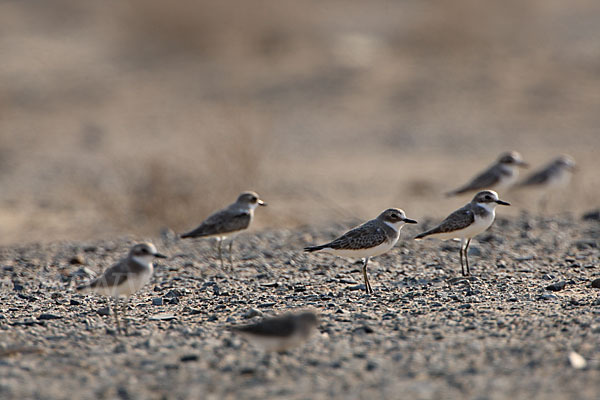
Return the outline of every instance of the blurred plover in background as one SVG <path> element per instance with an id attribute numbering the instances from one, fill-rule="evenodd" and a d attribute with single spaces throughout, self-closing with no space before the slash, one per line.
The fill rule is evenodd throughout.
<path id="1" fill-rule="evenodd" d="M 129 252 L 128 256 L 124 258 L 109 268 L 105 270 L 103 274 L 92 281 L 78 287 L 77 290 L 85 292 L 92 291 L 102 295 L 114 297 L 115 301 L 114 309 L 117 333 L 121 331 L 118 315 L 119 298 L 123 297 L 127 298 L 148 283 L 153 273 L 153 259 L 157 257 L 162 259 L 167 257 L 157 252 L 153 243 L 141 243 L 133 246 Z M 127 334 L 127 324 L 125 320 L 124 331 Z M 123 313 L 127 305 L 125 302 Z"/>
<path id="2" fill-rule="evenodd" d="M 373 293 L 372 289 L 367 276 L 367 265 L 370 258 L 384 253 L 388 251 L 395 245 L 399 238 L 401 229 L 405 223 L 417 223 L 417 221 L 407 218 L 404 211 L 399 209 L 391 208 L 382 212 L 378 217 L 363 224 L 349 231 L 338 238 L 328 243 L 322 245 L 306 247 L 304 250 L 309 252 L 324 251 L 339 256 L 363 259 L 363 266 L 362 270 L 365 284 L 365 290 L 367 294 Z"/>
<path id="3" fill-rule="evenodd" d="M 509 207 L 510 203 L 500 200 L 496 191 L 486 190 L 476 194 L 470 203 L 452 213 L 436 227 L 420 234 L 415 237 L 415 239 L 421 239 L 430 236 L 444 240 L 457 238 L 461 240 L 460 255 L 461 270 L 463 275 L 469 275 L 470 273 L 468 258 L 468 248 L 472 238 L 488 229 L 492 224 L 495 218 L 495 209 L 497 205 L 505 205 Z M 463 253 L 465 262 L 463 264 Z"/>
<path id="4" fill-rule="evenodd" d="M 248 191 L 240 194 L 235 202 L 227 207 L 212 214 L 195 229 L 180 236 L 182 238 L 216 238 L 218 242 L 218 251 L 221 267 L 223 267 L 222 246 L 222 241 L 229 238 L 229 262 L 232 267 L 232 246 L 235 235 L 248 228 L 254 217 L 254 211 L 257 206 L 266 206 L 266 203 L 260 199 L 258 194 L 254 192 Z"/>
<path id="5" fill-rule="evenodd" d="M 238 326 L 231 326 L 230 329 L 242 335 L 257 345 L 268 351 L 273 351 L 282 352 L 307 340 L 318 323 L 318 316 L 313 312 L 308 311 L 300 313 L 289 313 L 277 317 L 267 318 L 257 323 L 253 324 Z"/>
<path id="6" fill-rule="evenodd" d="M 502 153 L 499 157 L 496 162 L 487 169 L 476 176 L 467 184 L 455 190 L 446 193 L 447 196 L 453 196 L 470 192 L 478 191 L 486 189 L 493 189 L 498 191 L 502 191 L 507 189 L 516 183 L 518 176 L 520 167 L 528 167 L 527 163 L 523 161 L 522 156 L 516 151 Z"/>
<path id="7" fill-rule="evenodd" d="M 545 210 L 550 193 L 556 190 L 563 189 L 570 183 L 573 173 L 576 168 L 576 164 L 573 158 L 567 155 L 561 155 L 553 160 L 548 164 L 528 176 L 518 184 L 518 187 L 523 188 L 539 189 L 541 193 L 539 204 L 542 211 Z"/>

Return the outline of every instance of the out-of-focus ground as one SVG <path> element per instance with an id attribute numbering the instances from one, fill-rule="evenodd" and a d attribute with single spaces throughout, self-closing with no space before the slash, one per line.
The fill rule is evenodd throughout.
<path id="1" fill-rule="evenodd" d="M 573 156 L 581 167 L 569 191 L 551 199 L 550 212 L 582 212 L 600 205 L 600 129 L 600 3 L 593 0 L 514 0 L 491 3 L 473 0 L 447 1 L 181 1 L 174 3 L 152 0 L 86 2 L 0 1 L 0 243 L 96 238 L 119 234 L 153 235 L 165 226 L 178 232 L 193 227 L 211 211 L 233 200 L 241 190 L 255 189 L 271 204 L 256 217 L 257 228 L 285 227 L 371 217 L 390 205 L 404 208 L 409 216 L 440 218 L 469 198 L 445 199 L 442 193 L 459 185 L 493 161 L 502 150 L 516 149 L 535 167 L 564 152 Z M 510 193 L 503 196 L 516 203 L 505 215 L 533 205 L 534 195 Z"/>

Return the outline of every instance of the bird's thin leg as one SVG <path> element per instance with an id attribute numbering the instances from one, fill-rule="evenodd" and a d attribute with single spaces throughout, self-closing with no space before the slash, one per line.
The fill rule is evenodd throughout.
<path id="1" fill-rule="evenodd" d="M 115 298 L 115 303 L 113 308 L 115 316 L 115 320 L 117 329 L 117 334 L 119 334 L 121 330 L 120 324 L 118 316 L 118 304 L 119 300 L 118 296 L 116 297 Z"/>
<path id="2" fill-rule="evenodd" d="M 463 277 L 465 274 L 463 258 L 463 244 L 461 240 L 461 243 L 459 251 L 460 258 L 461 270 Z"/>
<path id="3" fill-rule="evenodd" d="M 218 241 L 218 253 L 220 261 L 221 268 L 223 268 L 222 248 L 222 241 L 220 238 Z"/>
<path id="4" fill-rule="evenodd" d="M 369 259 L 368 257 L 364 259 L 363 268 L 363 275 L 365 283 L 365 289 L 367 294 L 369 294 L 373 293 L 373 291 L 369 282 L 367 274 L 367 266 Z"/>
<path id="5" fill-rule="evenodd" d="M 123 309 L 122 309 L 124 332 L 127 337 L 128 334 L 128 320 L 127 315 L 126 317 L 128 304 L 129 299 L 125 299 L 123 303 Z"/>
<path id="6" fill-rule="evenodd" d="M 548 198 L 546 194 L 545 194 L 540 198 L 539 205 L 539 210 L 540 214 L 545 215 L 547 211 Z"/>
<path id="7" fill-rule="evenodd" d="M 233 270 L 233 259 L 232 250 L 233 240 L 232 238 L 229 244 L 229 262 L 231 270 Z"/>
<path id="8" fill-rule="evenodd" d="M 465 254 L 466 267 L 467 271 L 467 275 L 470 275 L 470 271 L 468 259 L 468 248 L 470 244 L 471 239 L 468 239 L 466 244 L 464 252 Z"/>

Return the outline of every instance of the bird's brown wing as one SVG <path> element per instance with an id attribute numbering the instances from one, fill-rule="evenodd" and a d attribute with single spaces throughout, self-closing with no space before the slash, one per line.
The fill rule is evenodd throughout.
<path id="1" fill-rule="evenodd" d="M 453 195 L 460 194 L 472 191 L 484 189 L 492 187 L 498 183 L 502 174 L 498 169 L 496 165 L 488 169 L 475 177 L 470 182 L 463 186 L 455 190 L 448 193 L 448 195 Z"/>
<path id="2" fill-rule="evenodd" d="M 251 219 L 251 212 L 248 210 L 236 210 L 224 209 L 210 216 L 199 226 L 195 229 L 182 235 L 181 238 L 194 237 L 201 237 L 233 232 L 245 229 L 249 226 Z"/>
<path id="3" fill-rule="evenodd" d="M 325 248 L 356 250 L 373 247 L 381 244 L 387 240 L 387 237 L 383 229 L 373 221 L 370 221 L 351 230 L 328 244 L 321 246 Z"/>
<path id="4" fill-rule="evenodd" d="M 107 269 L 104 273 L 91 282 L 85 286 L 93 288 L 106 287 L 112 287 L 120 285 L 127 281 L 129 272 L 126 264 L 126 260 L 121 260 L 121 261 Z"/>
<path id="5" fill-rule="evenodd" d="M 467 227 L 474 222 L 475 218 L 473 211 L 468 207 L 464 207 L 452 213 L 436 227 L 432 229 L 422 233 L 416 236 L 417 239 L 425 237 L 433 234 L 442 233 L 452 232 L 458 230 L 463 229 Z"/>
<path id="6" fill-rule="evenodd" d="M 551 171 L 549 168 L 545 168 L 545 169 L 535 172 L 530 175 L 523 180 L 520 184 L 520 186 L 540 185 L 546 183 L 550 177 Z"/>
<path id="7" fill-rule="evenodd" d="M 286 337 L 292 335 L 294 332 L 294 321 L 292 316 L 284 316 L 265 320 L 252 325 L 234 326 L 229 328 L 235 331 L 257 335 L 261 336 L 276 337 Z"/>

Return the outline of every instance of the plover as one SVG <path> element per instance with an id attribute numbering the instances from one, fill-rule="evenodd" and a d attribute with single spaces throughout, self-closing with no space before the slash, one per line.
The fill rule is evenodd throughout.
<path id="1" fill-rule="evenodd" d="M 457 238 L 461 240 L 460 255 L 461 270 L 463 275 L 470 275 L 470 270 L 468 260 L 468 248 L 472 238 L 488 229 L 492 224 L 495 218 L 495 209 L 497 205 L 502 205 L 509 206 L 509 203 L 499 199 L 498 195 L 495 191 L 485 190 L 476 194 L 470 203 L 452 213 L 436 227 L 420 234 L 415 237 L 415 239 L 421 239 L 430 236 L 436 237 L 444 240 Z M 463 262 L 463 253 L 466 265 L 466 274 Z"/>
<path id="2" fill-rule="evenodd" d="M 365 290 L 367 294 L 373 293 L 367 274 L 367 265 L 370 258 L 384 253 L 388 251 L 395 245 L 399 238 L 401 229 L 405 223 L 412 223 L 416 225 L 417 221 L 407 218 L 404 211 L 400 209 L 391 208 L 382 212 L 378 217 L 363 224 L 349 231 L 338 238 L 326 244 L 315 246 L 310 246 L 303 249 L 308 252 L 323 251 L 339 256 L 364 259 L 362 268 L 365 285 Z"/>
<path id="3" fill-rule="evenodd" d="M 318 323 L 318 318 L 315 313 L 308 311 L 296 314 L 289 313 L 277 317 L 267 318 L 257 323 L 248 325 L 238 326 L 230 326 L 231 330 L 240 334 L 247 338 L 254 343 L 268 351 L 273 351 L 282 352 L 307 340 Z"/>
<path id="4" fill-rule="evenodd" d="M 447 196 L 453 196 L 465 193 L 487 189 L 492 189 L 500 191 L 507 189 L 517 182 L 519 171 L 519 167 L 528 167 L 528 163 L 524 162 L 521 156 L 518 152 L 513 151 L 502 153 L 495 163 L 475 177 L 467 184 L 455 190 L 446 193 Z"/>
<path id="5" fill-rule="evenodd" d="M 542 192 L 540 199 L 540 209 L 545 209 L 549 193 L 554 190 L 566 187 L 569 183 L 576 168 L 575 162 L 573 158 L 567 155 L 561 155 L 542 168 L 534 172 L 518 184 L 519 187 L 526 188 L 539 188 Z"/>
<path id="6" fill-rule="evenodd" d="M 114 312 L 118 334 L 121 330 L 118 315 L 119 298 L 123 297 L 127 298 L 148 283 L 153 273 L 153 265 L 152 263 L 154 258 L 166 258 L 166 256 L 157 252 L 155 246 L 151 243 L 141 243 L 135 245 L 131 248 L 127 257 L 122 259 L 111 267 L 105 270 L 103 274 L 92 281 L 78 287 L 77 290 L 85 292 L 91 291 L 115 298 Z M 127 324 L 123 332 L 127 333 Z"/>
<path id="7" fill-rule="evenodd" d="M 182 238 L 196 238 L 203 237 L 207 238 L 212 237 L 217 239 L 218 243 L 218 253 L 221 265 L 223 268 L 222 247 L 222 242 L 229 237 L 229 260 L 232 265 L 232 246 L 235 235 L 248 228 L 254 217 L 254 211 L 257 206 L 264 206 L 268 205 L 264 201 L 260 199 L 258 194 L 254 192 L 248 191 L 240 194 L 235 202 L 227 207 L 212 214 L 195 229 L 180 236 Z"/>

